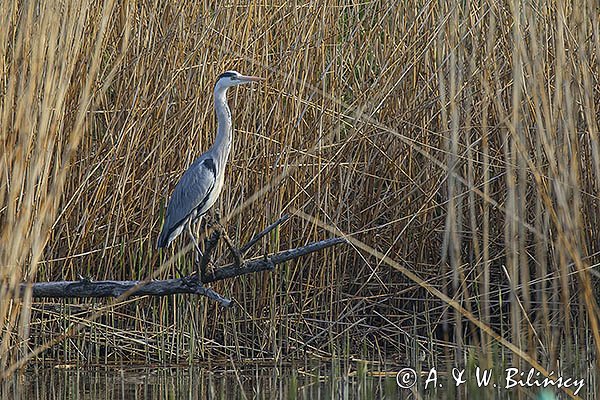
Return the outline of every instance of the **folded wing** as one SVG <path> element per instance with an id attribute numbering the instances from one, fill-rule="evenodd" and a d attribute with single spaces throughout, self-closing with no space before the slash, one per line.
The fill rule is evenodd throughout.
<path id="1" fill-rule="evenodd" d="M 159 248 L 168 246 L 182 231 L 189 220 L 198 218 L 204 214 L 210 206 L 207 204 L 216 182 L 216 167 L 212 158 L 203 158 L 196 160 L 183 175 L 176 186 L 169 202 L 163 227 L 157 242 Z"/>

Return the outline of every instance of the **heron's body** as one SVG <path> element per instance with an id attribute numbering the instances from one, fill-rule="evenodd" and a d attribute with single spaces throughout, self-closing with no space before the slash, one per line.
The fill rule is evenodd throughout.
<path id="1" fill-rule="evenodd" d="M 209 150 L 200 156 L 184 173 L 175 188 L 168 205 L 163 227 L 157 242 L 157 248 L 166 247 L 187 227 L 202 217 L 216 202 L 223 188 L 226 164 L 229 156 L 232 140 L 232 122 L 231 113 L 227 103 L 226 95 L 228 87 L 259 80 L 259 78 L 244 76 L 234 71 L 227 71 L 220 76 L 215 86 L 214 93 L 214 99 L 218 125 L 215 141 Z"/>

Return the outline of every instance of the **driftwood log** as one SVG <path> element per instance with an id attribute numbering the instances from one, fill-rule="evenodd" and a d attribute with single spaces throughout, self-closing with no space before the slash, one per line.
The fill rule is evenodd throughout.
<path id="1" fill-rule="evenodd" d="M 205 250 L 203 256 L 199 261 L 199 272 L 180 279 L 128 281 L 95 281 L 85 278 L 75 281 L 64 281 L 25 283 L 21 283 L 21 294 L 30 289 L 33 298 L 84 298 L 144 296 L 161 296 L 175 294 L 192 294 L 203 295 L 218 302 L 225 307 L 231 305 L 231 300 L 223 297 L 213 290 L 205 286 L 206 284 L 239 276 L 274 269 L 275 265 L 283 263 L 326 248 L 348 242 L 342 238 L 333 238 L 311 243 L 307 245 L 245 261 L 241 261 L 241 257 L 255 244 L 263 237 L 289 218 L 285 215 L 251 239 L 248 243 L 236 250 L 230 247 L 231 243 L 223 230 L 215 230 L 205 241 Z M 234 257 L 234 262 L 207 272 L 207 265 L 212 262 L 211 255 L 221 237 L 226 240 Z"/>

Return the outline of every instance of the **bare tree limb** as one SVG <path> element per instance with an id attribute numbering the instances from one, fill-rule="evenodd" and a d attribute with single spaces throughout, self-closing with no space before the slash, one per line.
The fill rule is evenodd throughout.
<path id="1" fill-rule="evenodd" d="M 297 248 L 280 252 L 273 255 L 247 261 L 242 268 L 235 267 L 235 264 L 229 264 L 218 269 L 213 272 L 206 275 L 203 280 L 204 283 L 209 283 L 242 275 L 268 270 L 272 270 L 274 266 L 328 247 L 334 246 L 339 244 L 346 243 L 346 239 L 342 238 L 332 238 L 316 242 Z"/>
<path id="2" fill-rule="evenodd" d="M 272 224 L 270 225 L 262 231 L 255 235 L 250 241 L 240 248 L 240 251 L 242 255 L 245 253 L 255 244 L 262 238 L 278 226 L 289 219 L 290 216 L 287 214 L 285 214 Z"/>
<path id="3" fill-rule="evenodd" d="M 232 301 L 223 297 L 211 289 L 204 286 L 198 281 L 197 276 L 187 277 L 188 278 L 147 281 L 94 281 L 87 279 L 83 279 L 76 281 L 68 281 L 25 283 L 21 283 L 21 294 L 23 295 L 30 285 L 32 296 L 36 298 L 81 298 L 118 297 L 126 293 L 130 296 L 160 296 L 183 293 L 203 295 L 217 301 L 224 306 L 229 306 Z M 346 243 L 344 238 L 332 238 L 306 245 L 298 248 L 287 250 L 267 256 L 246 261 L 241 269 L 231 263 L 206 274 L 203 278 L 204 284 L 267 270 L 272 270 L 274 266 L 335 245 Z"/>

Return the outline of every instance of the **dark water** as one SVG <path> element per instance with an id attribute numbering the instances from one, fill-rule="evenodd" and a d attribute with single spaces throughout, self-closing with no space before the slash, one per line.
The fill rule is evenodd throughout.
<path id="1" fill-rule="evenodd" d="M 95 369 L 62 368 L 58 367 L 35 368 L 15 376 L 0 385 L 0 399 L 23 400 L 59 400 L 82 399 L 86 400 L 189 399 L 304 399 L 308 400 L 333 399 L 475 399 L 511 399 L 558 400 L 568 398 L 562 391 L 543 389 L 538 387 L 507 389 L 497 388 L 485 390 L 464 384 L 459 391 L 452 385 L 429 390 L 401 389 L 394 372 L 375 376 L 366 372 L 366 368 L 340 370 L 331 366 L 285 366 L 259 365 L 243 366 L 231 364 L 230 366 L 194 366 L 166 367 L 162 366 L 124 367 L 106 367 Z M 596 383 L 588 382 L 589 387 L 580 393 L 584 399 L 594 399 L 593 390 L 588 390 Z"/>
<path id="2" fill-rule="evenodd" d="M 339 399 L 395 399 L 402 398 L 394 376 L 382 377 L 375 377 L 352 373 L 341 375 L 316 368 L 288 367 L 283 368 L 254 366 L 250 368 L 240 368 L 233 365 L 231 368 L 181 367 L 127 367 L 123 368 L 119 367 L 96 370 L 69 368 L 41 368 L 21 374 L 3 384 L 2 399 L 29 400 L 87 399 L 91 400 L 136 399 Z"/>

